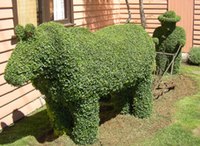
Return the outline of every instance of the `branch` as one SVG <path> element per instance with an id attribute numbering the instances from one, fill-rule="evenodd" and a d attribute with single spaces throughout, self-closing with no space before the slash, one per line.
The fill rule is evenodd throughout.
<path id="1" fill-rule="evenodd" d="M 125 0 L 126 2 L 128 13 L 128 17 L 126 21 L 126 23 L 130 23 L 131 19 L 131 13 L 129 4 L 128 0 Z"/>
<path id="2" fill-rule="evenodd" d="M 146 21 L 145 17 L 143 4 L 143 0 L 139 0 L 140 12 L 141 23 L 144 29 L 145 29 L 146 25 Z"/>

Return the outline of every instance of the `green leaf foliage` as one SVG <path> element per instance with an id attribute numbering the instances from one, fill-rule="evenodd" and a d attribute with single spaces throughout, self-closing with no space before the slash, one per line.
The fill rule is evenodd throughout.
<path id="1" fill-rule="evenodd" d="M 26 38 L 29 38 L 33 36 L 35 32 L 35 26 L 32 24 L 27 24 L 25 27 Z"/>
<path id="2" fill-rule="evenodd" d="M 179 16 L 176 16 L 175 12 L 171 11 L 170 11 L 158 17 L 161 22 L 161 26 L 155 29 L 154 33 L 153 34 L 153 38 L 156 38 L 160 41 L 156 41 L 156 51 L 158 52 L 171 53 L 175 54 L 179 48 L 180 47 L 182 48 L 185 44 L 186 39 L 186 35 L 184 29 L 180 27 L 176 26 L 176 22 L 180 20 Z M 157 54 L 156 58 L 157 72 L 160 74 L 162 74 L 166 69 L 172 60 L 173 57 L 169 55 L 161 54 Z M 178 53 L 174 63 L 173 74 L 175 74 L 179 72 L 180 63 L 181 59 L 181 49 Z M 171 69 L 167 70 L 170 71 Z"/>
<path id="3" fill-rule="evenodd" d="M 160 22 L 164 22 L 171 23 L 180 21 L 181 17 L 180 16 L 176 16 L 176 13 L 173 11 L 168 11 L 164 13 L 164 14 L 159 16 L 158 19 Z"/>
<path id="4" fill-rule="evenodd" d="M 28 32 L 35 32 L 30 38 L 19 42 L 9 60 L 5 72 L 5 78 L 8 83 L 17 86 L 22 85 L 30 80 L 37 89 L 46 96 L 47 107 L 49 116 L 56 133 L 69 133 L 76 143 L 81 144 L 89 144 L 94 142 L 98 136 L 99 114 L 99 105 L 98 100 L 102 97 L 106 96 L 111 93 L 130 88 L 135 89 L 134 93 L 128 96 L 130 100 L 125 99 L 126 103 L 129 107 L 125 106 L 128 111 L 138 117 L 143 118 L 150 116 L 152 109 L 151 78 L 152 66 L 154 61 L 155 53 L 154 44 L 152 39 L 144 30 L 141 26 L 131 24 L 110 26 L 93 33 L 84 28 L 76 27 L 66 28 L 62 25 L 54 22 L 49 22 L 38 26 L 36 30 L 31 26 L 27 28 Z"/>
<path id="5" fill-rule="evenodd" d="M 192 49 L 191 47 L 191 51 L 190 49 L 188 60 L 189 58 L 189 63 L 196 65 L 200 65 L 200 47 L 193 47 Z"/>
<path id="6" fill-rule="evenodd" d="M 15 28 L 15 33 L 18 39 L 18 40 L 22 41 L 25 37 L 25 31 L 23 26 L 21 25 L 17 25 Z"/>

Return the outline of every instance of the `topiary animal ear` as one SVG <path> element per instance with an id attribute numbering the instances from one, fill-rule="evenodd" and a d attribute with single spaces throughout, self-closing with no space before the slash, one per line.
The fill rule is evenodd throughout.
<path id="1" fill-rule="evenodd" d="M 26 24 L 25 29 L 26 38 L 28 39 L 32 37 L 35 33 L 36 28 L 35 27 L 33 24 Z"/>
<path id="2" fill-rule="evenodd" d="M 21 25 L 17 25 L 15 28 L 15 33 L 18 39 L 21 41 L 24 39 L 25 39 L 26 35 L 25 34 L 25 30 L 23 26 Z"/>

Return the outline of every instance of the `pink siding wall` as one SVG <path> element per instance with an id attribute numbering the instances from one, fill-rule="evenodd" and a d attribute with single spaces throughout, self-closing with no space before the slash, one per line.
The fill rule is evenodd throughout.
<path id="1" fill-rule="evenodd" d="M 31 84 L 24 85 L 23 87 L 19 88 L 8 85 L 4 79 L 4 71 L 5 67 L 14 47 L 15 47 L 15 42 L 16 42 L 12 37 L 14 34 L 14 18 L 15 14 L 14 7 L 12 0 L 0 0 L 0 129 L 5 126 L 11 124 L 22 117 L 22 115 L 26 115 L 30 113 L 36 109 L 44 105 L 44 101 L 41 97 L 41 94 L 33 88 Z"/>
<path id="2" fill-rule="evenodd" d="M 92 30 L 100 29 L 101 28 L 109 25 L 116 24 L 120 23 L 120 7 L 119 0 L 74 0 L 74 19 L 76 26 L 81 26 L 90 28 Z"/>
<path id="3" fill-rule="evenodd" d="M 177 23 L 177 25 L 183 27 L 185 29 L 186 33 L 186 44 L 183 49 L 182 52 L 188 52 L 193 44 L 192 45 L 193 41 L 193 21 L 194 23 L 193 19 L 194 13 L 193 15 L 194 8 L 193 10 L 194 5 L 194 1 L 193 0 L 189 2 L 187 1 L 189 0 L 169 0 L 168 6 L 169 4 L 169 10 L 174 10 L 177 14 L 181 16 L 181 21 Z M 197 27 L 196 28 L 197 30 Z"/>
<path id="4" fill-rule="evenodd" d="M 194 0 L 194 26 L 193 41 L 193 45 L 196 46 L 200 46 L 200 0 Z"/>
<path id="5" fill-rule="evenodd" d="M 147 23 L 146 27 L 147 33 L 148 31 L 151 36 L 154 30 L 154 29 L 160 25 L 160 23 L 157 19 L 157 17 L 161 14 L 162 14 L 167 11 L 168 7 L 168 0 L 144 0 L 144 11 L 146 19 L 146 23 Z M 129 0 L 130 6 L 130 10 L 132 15 L 132 19 L 131 22 L 133 22 L 137 24 L 140 24 L 140 19 L 139 4 L 139 0 Z M 120 7 L 121 9 L 120 13 L 121 23 L 125 23 L 127 18 L 127 9 L 126 5 L 125 0 L 120 0 Z"/>

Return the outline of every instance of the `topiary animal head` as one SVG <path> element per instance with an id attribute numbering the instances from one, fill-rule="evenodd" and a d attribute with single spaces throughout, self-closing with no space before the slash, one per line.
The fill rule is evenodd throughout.
<path id="1" fill-rule="evenodd" d="M 19 86 L 29 81 L 32 81 L 43 74 L 46 73 L 49 68 L 54 65 L 54 60 L 56 57 L 60 57 L 60 54 L 58 54 L 58 50 L 62 47 L 64 39 L 59 36 L 58 32 L 63 33 L 65 30 L 64 26 L 60 24 L 52 23 L 54 22 L 50 22 L 40 25 L 36 30 L 35 27 L 31 24 L 27 24 L 25 27 L 21 26 L 17 26 L 16 29 L 16 34 L 20 41 L 17 44 L 7 64 L 5 71 L 5 75 L 4 77 L 7 82 L 15 86 Z"/>
<path id="2" fill-rule="evenodd" d="M 22 41 L 30 39 L 34 36 L 35 32 L 35 30 L 36 30 L 34 25 L 32 24 L 26 24 L 25 28 L 21 25 L 17 25 L 15 28 L 15 32 L 17 37 L 19 41 Z"/>
<path id="3" fill-rule="evenodd" d="M 35 58 L 34 50 L 36 46 L 35 45 L 34 41 L 23 41 L 21 40 L 16 46 L 9 60 L 5 70 L 5 74 L 4 77 L 7 82 L 15 86 L 19 86 L 24 84 L 24 83 L 29 81 L 29 80 L 34 78 L 35 74 L 34 75 L 34 71 L 37 71 L 38 69 L 39 64 L 35 63 L 36 62 L 32 59 Z"/>

